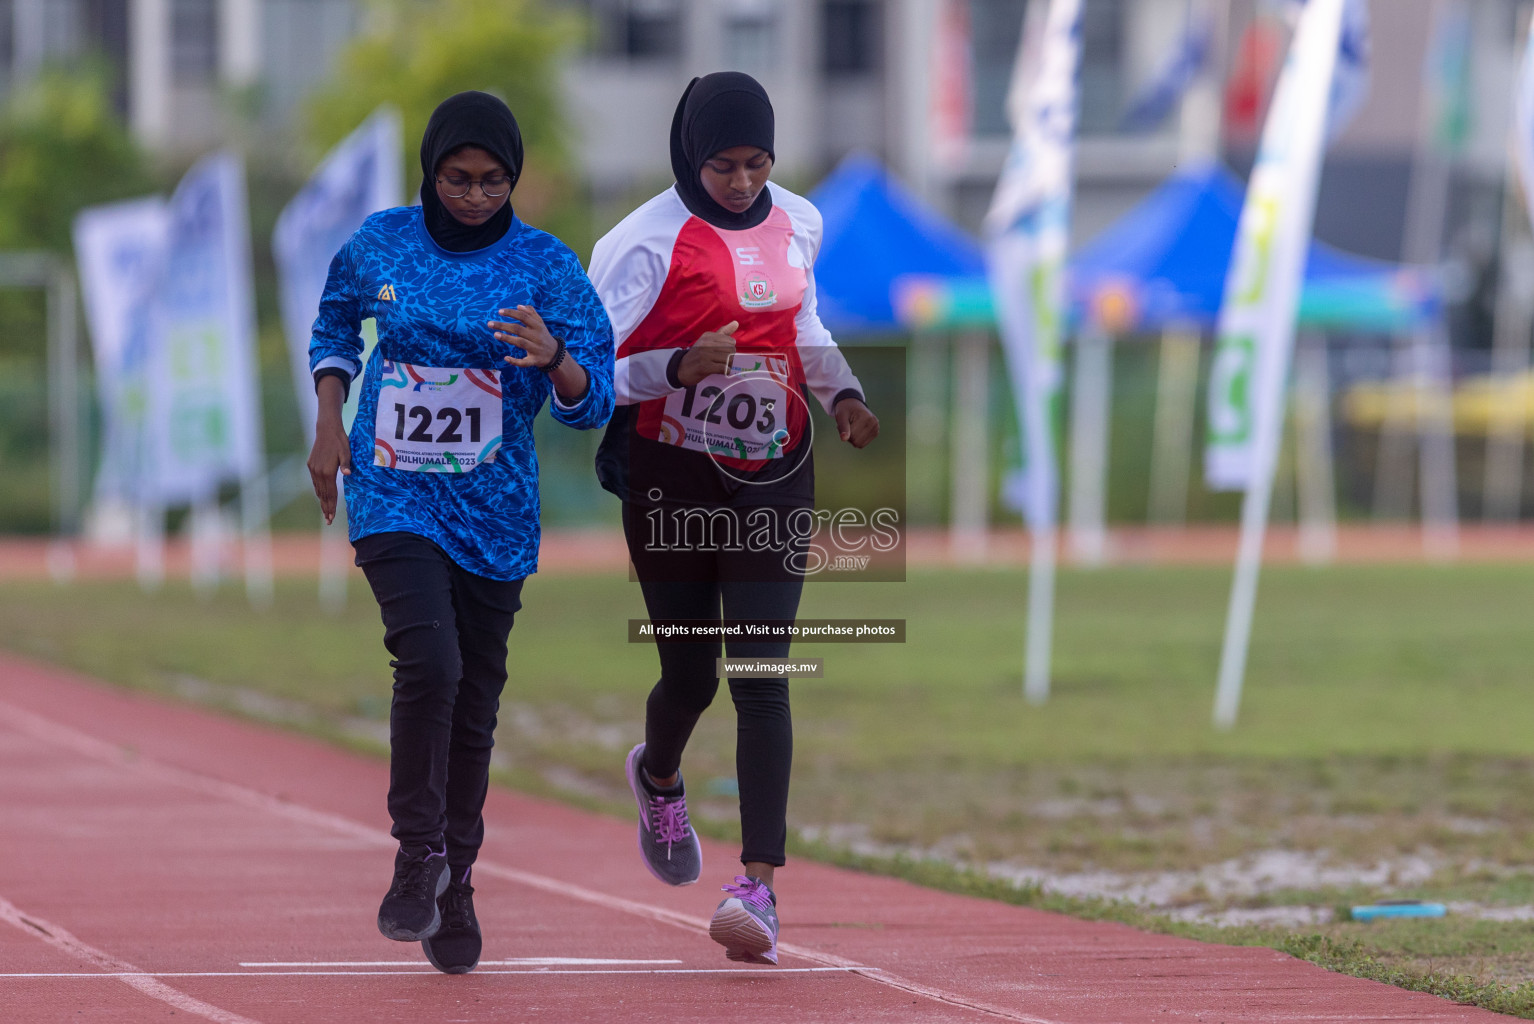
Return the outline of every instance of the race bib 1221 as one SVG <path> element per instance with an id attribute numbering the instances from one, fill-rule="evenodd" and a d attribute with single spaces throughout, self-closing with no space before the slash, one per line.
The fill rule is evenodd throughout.
<path id="1" fill-rule="evenodd" d="M 498 370 L 425 367 L 384 359 L 376 412 L 374 459 L 376 465 L 403 471 L 456 473 L 468 472 L 480 465 L 494 460 L 502 442 L 502 387 Z"/>

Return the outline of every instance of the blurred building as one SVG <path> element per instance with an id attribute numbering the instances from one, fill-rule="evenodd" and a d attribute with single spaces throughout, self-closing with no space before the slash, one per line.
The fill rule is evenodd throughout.
<path id="1" fill-rule="evenodd" d="M 864 149 L 882 158 L 910 185 L 967 226 L 978 225 L 1007 145 L 1006 92 L 1029 0 L 548 0 L 586 13 L 592 26 L 588 44 L 567 66 L 563 84 L 578 152 L 601 218 L 670 178 L 666 136 L 676 100 L 690 76 L 720 69 L 746 70 L 764 81 L 779 113 L 778 177 L 790 186 L 810 187 L 846 153 Z M 115 71 L 115 101 L 137 135 L 160 152 L 204 149 L 226 133 L 235 112 L 279 127 L 308 89 L 329 71 L 339 48 L 366 26 L 366 0 L 0 0 L 0 88 L 24 80 L 44 66 L 101 53 Z M 1085 0 L 1076 232 L 1082 240 L 1095 234 L 1183 161 L 1217 153 L 1241 171 L 1251 160 L 1265 96 L 1288 41 L 1276 0 Z M 1423 70 L 1436 18 L 1456 0 L 1373 0 L 1373 84 L 1367 104 L 1329 154 L 1318 209 L 1317 233 L 1353 251 L 1388 258 L 1400 256 L 1412 173 L 1429 120 Z M 1495 248 L 1512 80 L 1521 50 L 1518 0 L 1462 0 L 1468 23 L 1463 136 L 1443 157 L 1453 168 L 1445 245 L 1475 255 Z M 1133 134 L 1120 128 L 1127 106 L 1176 51 L 1194 17 L 1212 24 L 1211 73 L 1161 124 Z M 950 94 L 947 119 L 934 116 L 934 95 Z"/>
<path id="2" fill-rule="evenodd" d="M 667 131 L 679 92 L 692 75 L 726 69 L 746 70 L 764 82 L 778 113 L 778 174 L 791 182 L 813 182 L 850 151 L 865 150 L 882 158 L 921 193 L 973 226 L 987 201 L 1008 142 L 1004 103 L 1027 3 L 1023 0 L 969 0 L 965 5 L 926 0 L 578 0 L 595 25 L 593 46 L 572 63 L 567 88 L 592 181 L 599 192 L 619 192 L 642 181 L 668 177 Z M 1081 170 L 1084 180 L 1127 179 L 1139 185 L 1158 180 L 1173 166 L 1179 149 L 1175 126 L 1132 139 L 1114 132 L 1123 106 L 1135 82 L 1149 75 L 1178 39 L 1188 0 L 1087 0 L 1084 30 Z M 937 137 L 955 126 L 934 122 L 932 91 L 952 84 L 970 99 L 966 144 Z M 953 68 L 951 47 L 938 53 L 957 7 L 969 54 L 967 68 Z"/>
<path id="3" fill-rule="evenodd" d="M 364 20 L 360 0 L 0 0 L 0 88 L 14 85 L 50 65 L 69 65 L 91 56 L 104 58 L 113 80 L 115 103 L 140 139 L 157 150 L 194 151 L 215 144 L 225 135 L 234 109 L 280 122 L 311 86 L 328 73 L 338 49 L 359 30 Z"/>
<path id="4" fill-rule="evenodd" d="M 670 176 L 666 134 L 679 92 L 692 75 L 725 69 L 746 70 L 764 81 L 778 113 L 778 177 L 791 185 L 810 185 L 851 151 L 863 150 L 879 156 L 919 193 L 970 228 L 978 226 L 1009 141 L 1005 102 L 1027 4 L 1022 0 L 773 0 L 572 0 L 588 12 L 595 27 L 592 46 L 571 64 L 567 92 L 597 198 L 630 199 L 637 188 L 663 183 Z M 1121 113 L 1136 84 L 1150 76 L 1179 41 L 1189 0 L 1085 0 L 1078 234 L 1091 235 L 1175 167 L 1182 145 L 1175 116 L 1160 130 L 1130 137 L 1116 130 Z M 956 126 L 934 116 L 934 90 L 958 89 L 970 110 Z M 953 11 L 965 36 L 957 68 L 944 34 L 954 31 Z M 963 139 L 943 138 L 958 128 Z"/>
<path id="5" fill-rule="evenodd" d="M 848 152 L 862 149 L 878 155 L 922 195 L 970 229 L 978 228 L 1009 142 L 1005 97 L 1029 0 L 565 0 L 587 11 L 595 26 L 592 45 L 571 63 L 566 87 L 588 174 L 598 200 L 610 196 L 620 208 L 638 188 L 662 183 L 670 176 L 665 136 L 677 97 L 690 75 L 727 68 L 749 71 L 764 81 L 779 113 L 779 177 L 791 184 L 812 184 Z M 1462 279 L 1466 298 L 1492 274 L 1501 216 L 1512 86 L 1522 49 L 1524 0 L 1371 0 L 1372 82 L 1365 104 L 1328 153 L 1318 201 L 1317 234 L 1345 249 L 1388 260 L 1407 255 L 1413 175 L 1447 167 L 1448 214 L 1441 219 L 1439 243 Z M 1216 156 L 1243 173 L 1253 160 L 1266 102 L 1290 38 L 1281 0 L 1084 0 L 1075 236 L 1083 242 L 1107 226 L 1182 163 Z M 1159 125 L 1132 132 L 1123 127 L 1125 112 L 1175 55 L 1195 21 L 1210 27 L 1203 74 Z M 953 146 L 931 98 L 957 78 L 970 107 L 962 145 Z M 957 8 L 965 35 L 967 66 L 954 75 L 954 47 L 944 45 Z M 1435 104 L 1457 108 L 1457 138 L 1447 139 Z M 1463 343 L 1485 344 L 1484 324 L 1455 330 Z M 1455 55 L 1446 22 L 1462 14 L 1462 50 Z"/>

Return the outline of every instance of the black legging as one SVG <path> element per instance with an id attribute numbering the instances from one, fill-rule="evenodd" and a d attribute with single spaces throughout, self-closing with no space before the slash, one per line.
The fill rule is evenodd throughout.
<path id="1" fill-rule="evenodd" d="M 624 503 L 624 527 L 630 555 L 651 620 L 682 619 L 714 621 L 726 620 L 794 620 L 804 582 L 783 551 L 715 550 L 656 550 L 652 540 L 655 510 Z M 730 692 L 737 714 L 736 764 L 742 831 L 742 863 L 759 862 L 781 867 L 785 861 L 786 815 L 793 745 L 787 680 L 778 677 L 729 679 Z M 658 641 L 661 676 L 647 699 L 644 766 L 652 777 L 665 778 L 678 771 L 685 746 L 702 712 L 710 705 L 718 689 L 717 664 L 722 645 L 717 640 L 701 642 Z M 790 643 L 787 639 L 729 639 L 723 646 L 729 658 L 787 657 Z M 769 512 L 780 518 L 791 509 L 773 509 Z M 737 512 L 743 523 L 752 510 Z M 793 548 L 802 552 L 805 544 L 795 541 Z"/>
<path id="2" fill-rule="evenodd" d="M 484 836 L 483 811 L 500 694 L 506 681 L 507 639 L 519 608 L 523 580 L 499 581 L 472 574 L 456 564 L 435 544 L 412 533 L 392 532 L 360 538 L 353 547 L 378 602 L 385 630 L 384 644 L 393 657 L 394 681 L 390 718 L 391 750 L 388 809 L 393 821 L 392 835 L 403 844 L 427 844 L 437 849 L 445 839 L 449 864 L 456 868 L 473 864 Z"/>

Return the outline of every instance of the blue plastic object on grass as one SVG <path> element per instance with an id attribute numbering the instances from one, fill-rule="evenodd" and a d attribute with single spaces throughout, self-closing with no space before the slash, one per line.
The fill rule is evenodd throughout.
<path id="1" fill-rule="evenodd" d="M 1367 921 L 1382 918 L 1437 918 L 1446 916 L 1446 907 L 1440 903 L 1431 903 L 1414 900 L 1406 901 L 1384 901 L 1371 905 L 1355 906 L 1351 908 L 1351 919 L 1358 921 Z"/>
<path id="2" fill-rule="evenodd" d="M 706 792 L 711 796 L 739 797 L 739 789 L 737 779 L 733 777 L 716 777 L 709 780 L 706 785 Z"/>

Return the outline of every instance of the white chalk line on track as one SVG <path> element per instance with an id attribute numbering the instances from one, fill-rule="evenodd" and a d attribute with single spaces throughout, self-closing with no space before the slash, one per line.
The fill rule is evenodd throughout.
<path id="1" fill-rule="evenodd" d="M 138 771 L 148 777 L 316 827 L 324 828 L 382 848 L 395 849 L 398 844 L 384 832 L 334 813 L 275 798 L 259 791 L 126 752 L 120 747 L 11 704 L 0 701 L 0 718 L 18 731 L 91 758 Z M 932 1001 L 1024 1024 L 1058 1024 L 1062 1022 L 1000 1007 L 914 981 L 831 954 L 795 944 L 779 942 L 777 949 L 785 953 Z M 516 884 L 697 933 L 707 934 L 708 922 L 680 913 L 480 859 L 475 870 Z"/>
<path id="2" fill-rule="evenodd" d="M 537 966 L 571 966 L 674 965 L 684 963 L 679 959 L 625 959 L 603 958 L 547 957 L 531 957 L 479 961 L 480 966 L 516 967 Z M 387 967 L 417 967 L 426 966 L 418 960 L 392 960 L 388 961 L 328 961 L 278 962 L 241 962 L 237 965 L 244 968 L 338 968 Z"/>
<path id="3" fill-rule="evenodd" d="M 105 972 L 93 976 L 108 977 L 120 981 L 146 996 L 169 1005 L 174 1009 L 202 1017 L 217 1024 L 259 1024 L 251 1019 L 206 1003 L 161 982 L 159 976 L 143 971 L 131 964 L 80 940 L 63 928 L 21 910 L 4 898 L 0 896 L 0 917 L 23 932 L 77 958 L 104 968 Z"/>
<path id="4" fill-rule="evenodd" d="M 220 978 L 398 976 L 418 975 L 435 976 L 440 972 L 424 962 L 410 970 L 256 971 L 202 972 L 145 972 L 141 971 L 0 973 L 0 979 L 39 979 Z M 475 968 L 475 975 L 522 975 L 526 976 L 591 975 L 761 974 L 760 968 L 684 968 L 619 970 L 588 968 L 488 969 Z M 854 973 L 878 968 L 805 967 L 801 968 L 778 968 L 767 973 L 774 975 L 802 973 Z"/>

